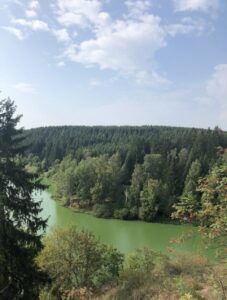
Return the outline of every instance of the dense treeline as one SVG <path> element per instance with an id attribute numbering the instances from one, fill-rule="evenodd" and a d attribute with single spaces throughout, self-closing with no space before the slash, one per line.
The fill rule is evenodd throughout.
<path id="1" fill-rule="evenodd" d="M 78 160 L 80 160 L 87 156 L 91 156 L 95 157 L 104 154 L 112 155 L 118 151 L 123 156 L 127 156 L 128 160 L 132 160 L 132 162 L 142 162 L 145 154 L 150 153 L 158 153 L 165 155 L 175 148 L 178 152 L 182 149 L 187 148 L 192 159 L 196 158 L 202 158 L 206 156 L 214 158 L 216 151 L 215 146 L 227 146 L 227 134 L 220 130 L 218 127 L 213 130 L 160 126 L 143 126 L 139 127 L 133 126 L 123 126 L 119 127 L 115 126 L 96 126 L 92 127 L 80 126 L 60 126 L 58 127 L 48 127 L 33 129 L 27 131 L 29 143 L 31 144 L 31 152 L 42 160 L 45 159 L 46 166 L 49 166 L 57 159 L 61 160 L 69 154 Z"/>
<path id="2" fill-rule="evenodd" d="M 197 183 L 200 177 L 204 177 L 214 165 L 220 161 L 220 157 L 227 145 L 227 133 L 217 128 L 211 130 L 188 128 L 178 128 L 153 126 L 131 127 L 52 127 L 33 129 L 27 132 L 30 145 L 30 152 L 36 157 L 29 157 L 41 170 L 49 171 L 46 174 L 50 181 L 55 198 L 61 201 L 65 205 L 87 210 L 93 210 L 98 217 L 112 217 L 126 219 L 139 219 L 147 221 L 152 221 L 157 218 L 170 216 L 175 205 L 190 194 L 195 199 L 200 200 L 201 192 L 197 191 Z"/>
<path id="3" fill-rule="evenodd" d="M 226 288 L 225 246 L 223 248 L 223 259 L 220 265 L 210 265 L 207 260 L 198 255 L 192 258 L 188 255 L 178 254 L 170 258 L 149 249 L 139 249 L 125 258 L 117 249 L 100 243 L 93 234 L 86 231 L 78 231 L 74 226 L 67 229 L 57 229 L 43 240 L 41 239 L 47 223 L 39 217 L 41 203 L 34 200 L 32 196 L 34 190 L 45 188 L 37 178 L 37 171 L 44 172 L 51 182 L 56 196 L 67 204 L 88 208 L 93 208 L 98 215 L 128 218 L 139 218 L 150 221 L 159 215 L 168 215 L 174 207 L 174 217 L 184 221 L 197 222 L 204 233 L 211 237 L 219 237 L 222 245 L 226 244 L 227 220 L 227 165 L 226 134 L 218 129 L 214 131 L 196 131 L 198 144 L 190 143 L 185 147 L 168 148 L 168 144 L 156 151 L 159 145 L 142 136 L 125 138 L 125 144 L 120 142 L 124 138 L 119 135 L 118 142 L 97 144 L 91 145 L 79 147 L 73 151 L 66 152 L 62 160 L 47 161 L 41 152 L 36 156 L 29 151 L 25 156 L 24 138 L 21 130 L 17 128 L 20 117 L 15 115 L 15 104 L 9 99 L 0 101 L 0 299 L 24 300 L 37 299 L 43 300 L 90 299 L 178 299 L 182 300 L 197 299 L 226 299 Z M 199 144 L 198 137 L 205 132 L 208 138 Z M 203 154 L 194 150 L 199 146 L 206 146 Z M 35 145 L 35 135 L 30 135 L 30 140 Z M 51 138 L 45 142 L 43 150 L 48 144 Z M 37 129 L 45 134 L 46 129 Z M 169 129 L 172 135 L 175 129 Z"/>

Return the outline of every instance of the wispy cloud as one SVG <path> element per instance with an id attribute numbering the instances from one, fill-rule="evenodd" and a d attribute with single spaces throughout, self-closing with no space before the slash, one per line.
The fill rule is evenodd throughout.
<path id="1" fill-rule="evenodd" d="M 147 67 L 148 59 L 151 64 L 156 51 L 166 45 L 165 36 L 165 32 L 160 24 L 160 18 L 152 15 L 146 15 L 140 20 L 118 20 L 114 22 L 107 28 L 103 28 L 97 31 L 94 38 L 83 41 L 78 45 L 76 44 L 72 45 L 67 49 L 66 54 L 70 60 L 83 64 L 87 66 L 96 65 L 100 67 L 100 69 L 108 69 L 120 72 L 121 74 L 133 76 L 144 70 L 148 72 Z"/>
<path id="2" fill-rule="evenodd" d="M 7 0 L 8 3 L 12 3 L 20 6 L 24 6 L 23 5 L 21 0 Z"/>
<path id="3" fill-rule="evenodd" d="M 40 8 L 39 2 L 37 0 L 33 0 L 29 2 L 28 5 L 28 6 L 25 12 L 26 17 L 30 18 L 34 18 L 37 17 L 39 8 Z"/>
<path id="4" fill-rule="evenodd" d="M 71 41 L 71 39 L 68 32 L 64 27 L 63 29 L 53 30 L 52 29 L 53 34 L 59 42 L 67 42 Z"/>
<path id="5" fill-rule="evenodd" d="M 101 80 L 94 78 L 93 77 L 90 81 L 90 85 L 93 87 L 96 87 L 102 85 L 102 84 Z"/>
<path id="6" fill-rule="evenodd" d="M 202 18 L 198 18 L 186 17 L 184 19 L 183 17 L 179 23 L 178 23 L 167 25 L 165 28 L 166 30 L 170 36 L 174 37 L 178 34 L 186 34 L 195 33 L 196 35 L 200 35 L 204 33 L 204 32 L 209 33 L 213 31 L 214 30 L 213 25 L 209 23 Z"/>
<path id="7" fill-rule="evenodd" d="M 47 32 L 56 38 L 57 42 L 63 43 L 64 55 L 60 55 L 59 66 L 62 66 L 64 58 L 70 60 L 69 61 L 82 64 L 87 67 L 96 66 L 101 70 L 105 69 L 114 71 L 121 77 L 132 79 L 140 85 L 165 85 L 170 83 L 157 66 L 156 55 L 161 49 L 167 46 L 169 38 L 174 38 L 179 34 L 191 34 L 200 35 L 210 30 L 211 26 L 203 18 L 195 18 L 189 17 L 180 19 L 178 22 L 166 24 L 161 17 L 154 15 L 151 11 L 152 6 L 151 1 L 145 0 L 124 0 L 125 9 L 119 17 L 114 19 L 104 8 L 103 1 L 99 0 L 55 0 L 50 7 L 51 7 L 54 18 L 53 20 L 46 22 L 37 17 L 37 13 L 41 8 L 38 0 L 30 0 L 26 6 L 25 15 L 28 17 L 20 18 L 14 18 L 12 22 L 14 26 L 6 29 L 20 39 L 24 39 L 23 30 L 28 36 L 31 31 L 40 31 Z M 175 9 L 179 11 L 188 10 L 207 10 L 211 8 L 216 8 L 219 0 L 187 0 L 173 0 L 175 5 Z M 80 32 L 86 32 L 86 35 L 77 36 Z M 72 34 L 76 32 L 76 36 Z"/>
<path id="8" fill-rule="evenodd" d="M 25 11 L 25 13 L 28 18 L 32 18 L 37 17 L 37 12 L 35 10 L 31 10 L 29 9 Z"/>
<path id="9" fill-rule="evenodd" d="M 3 26 L 2 28 L 11 34 L 13 34 L 17 39 L 22 41 L 23 39 L 24 41 L 25 37 L 23 33 L 20 29 L 13 27 L 7 26 Z"/>
<path id="10" fill-rule="evenodd" d="M 216 66 L 215 65 L 214 71 L 209 81 L 208 80 L 206 91 L 207 89 L 207 94 L 211 97 L 222 102 L 222 103 L 227 105 L 227 64 L 220 64 Z"/>
<path id="11" fill-rule="evenodd" d="M 64 61 L 60 61 L 56 63 L 56 66 L 59 67 L 64 67 L 65 66 L 65 62 Z"/>
<path id="12" fill-rule="evenodd" d="M 126 7 L 127 7 L 129 12 L 128 16 L 131 17 L 138 17 L 142 15 L 146 12 L 148 11 L 151 6 L 151 2 L 147 0 L 126 0 L 125 3 Z"/>
<path id="13" fill-rule="evenodd" d="M 212 75 L 206 86 L 207 95 L 218 107 L 219 105 L 220 113 L 220 118 L 227 123 L 227 64 L 220 64 L 215 67 Z"/>
<path id="14" fill-rule="evenodd" d="M 216 66 L 215 67 L 212 74 L 209 79 L 205 84 L 205 88 L 204 93 L 195 99 L 197 102 L 204 106 L 206 106 L 213 110 L 217 111 L 218 115 L 220 119 L 219 123 L 223 124 L 225 122 L 227 125 L 227 69 L 227 64 L 220 64 Z"/>
<path id="15" fill-rule="evenodd" d="M 14 24 L 26 27 L 28 27 L 33 30 L 36 31 L 48 31 L 50 30 L 48 24 L 45 22 L 37 19 L 33 20 L 19 19 L 14 19 L 13 22 Z"/>
<path id="16" fill-rule="evenodd" d="M 211 10 L 212 11 L 217 11 L 217 10 L 219 6 L 219 0 L 173 0 L 175 6 L 175 10 L 178 11 L 200 11 L 207 12 Z"/>
<path id="17" fill-rule="evenodd" d="M 161 18 L 148 12 L 149 4 L 147 1 L 136 1 L 134 8 L 132 1 L 125 1 L 130 13 L 121 19 L 113 20 L 109 20 L 108 26 L 98 26 L 94 24 L 96 26 L 92 33 L 92 37 L 79 43 L 71 43 L 65 52 L 66 56 L 72 61 L 83 64 L 88 67 L 93 66 L 97 66 L 101 69 L 107 69 L 115 71 L 122 75 L 134 79 L 138 84 L 153 85 L 162 85 L 171 82 L 161 75 L 157 69 L 155 57 L 159 50 L 167 45 L 167 39 L 169 36 L 174 37 L 178 34 L 187 34 L 191 33 L 202 34 L 208 26 L 206 22 L 202 19 L 184 18 L 178 23 L 174 24 L 164 25 Z"/>
<path id="18" fill-rule="evenodd" d="M 39 1 L 37 0 L 32 0 L 31 2 L 30 0 L 29 7 L 31 9 L 35 9 L 33 10 L 39 9 Z"/>
<path id="19" fill-rule="evenodd" d="M 31 94 L 35 94 L 36 91 L 35 90 L 34 86 L 28 83 L 27 83 L 22 82 L 18 83 L 14 85 L 13 84 L 13 88 L 22 93 Z"/>
<path id="20" fill-rule="evenodd" d="M 55 9 L 59 23 L 60 23 L 65 26 L 69 26 L 76 25 L 82 27 L 82 28 L 87 27 L 92 23 L 93 24 L 99 21 L 99 15 L 101 12 L 101 8 L 102 6 L 101 1 L 97 0 L 57 0 L 57 5 L 56 3 Z"/>

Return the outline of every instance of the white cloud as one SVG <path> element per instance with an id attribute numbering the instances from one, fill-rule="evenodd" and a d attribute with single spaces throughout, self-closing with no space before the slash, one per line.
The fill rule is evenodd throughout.
<path id="1" fill-rule="evenodd" d="M 17 39 L 22 40 L 24 40 L 25 37 L 23 33 L 20 29 L 13 27 L 5 26 L 1 27 L 8 32 L 14 35 Z"/>
<path id="2" fill-rule="evenodd" d="M 119 20 L 112 22 L 110 26 L 97 31 L 95 38 L 90 39 L 82 42 L 78 45 L 71 45 L 68 49 L 66 53 L 69 59 L 76 62 L 84 64 L 87 66 L 98 65 L 102 69 L 109 69 L 120 72 L 122 74 L 133 76 L 145 77 L 146 73 L 146 82 L 148 73 L 153 77 L 152 73 L 154 70 L 149 71 L 147 68 L 148 64 L 154 67 L 153 59 L 156 52 L 158 50 L 166 45 L 165 38 L 166 34 L 160 23 L 160 18 L 152 15 L 145 15 L 139 19 L 141 20 Z M 141 71 L 146 72 L 141 76 Z"/>
<path id="3" fill-rule="evenodd" d="M 31 1 L 30 0 L 29 7 L 29 8 L 34 10 L 39 9 L 39 1 L 35 0 Z"/>
<path id="4" fill-rule="evenodd" d="M 65 62 L 64 61 L 60 61 L 55 65 L 58 67 L 64 67 L 65 66 Z"/>
<path id="5" fill-rule="evenodd" d="M 37 12 L 35 10 L 31 10 L 29 9 L 25 11 L 26 16 L 29 18 L 33 18 L 37 16 Z"/>
<path id="6" fill-rule="evenodd" d="M 177 35 L 178 34 L 187 34 L 194 33 L 198 35 L 200 35 L 206 31 L 206 32 L 210 32 L 213 31 L 213 26 L 212 26 L 203 19 L 199 18 L 185 17 L 186 18 L 182 18 L 180 23 L 172 24 L 166 26 L 165 28 L 169 35 L 173 37 Z"/>
<path id="7" fill-rule="evenodd" d="M 168 36 L 174 37 L 178 34 L 187 34 L 192 33 L 201 34 L 208 28 L 208 24 L 202 19 L 195 19 L 188 17 L 182 19 L 179 23 L 167 25 L 163 25 L 160 17 L 153 15 L 149 12 L 151 5 L 150 1 L 144 0 L 130 0 L 124 1 L 129 13 L 116 20 L 111 19 L 108 13 L 102 11 L 102 7 L 99 0 L 90 1 L 92 0 L 58 0 L 58 21 L 65 26 L 73 26 L 88 27 L 92 36 L 78 43 L 72 41 L 65 52 L 69 60 L 83 64 L 87 67 L 97 66 L 101 69 L 107 69 L 115 71 L 126 77 L 133 78 L 139 84 L 151 85 L 156 84 L 165 84 L 170 82 L 158 72 L 155 57 L 157 51 L 166 46 Z"/>
<path id="8" fill-rule="evenodd" d="M 29 94 L 33 94 L 35 93 L 35 89 L 34 88 L 31 84 L 22 82 L 16 84 L 12 87 L 14 88 L 20 92 L 23 93 Z"/>
<path id="9" fill-rule="evenodd" d="M 147 0 L 127 0 L 126 2 L 125 0 L 125 5 L 126 5 L 129 11 L 129 16 L 132 17 L 139 17 L 144 14 L 144 13 L 148 11 L 148 10 L 151 6 L 151 2 Z"/>
<path id="10" fill-rule="evenodd" d="M 141 85 L 150 86 L 168 85 L 171 84 L 171 81 L 161 76 L 155 71 L 151 71 L 150 73 L 146 71 L 140 71 L 135 74 L 135 79 L 137 83 L 137 84 Z"/>
<path id="11" fill-rule="evenodd" d="M 19 0 L 7 0 L 7 3 L 11 4 L 9 3 L 15 4 L 21 6 L 23 6 L 22 2 Z"/>
<path id="12" fill-rule="evenodd" d="M 94 87 L 96 87 L 102 85 L 102 83 L 99 79 L 93 78 L 90 80 L 90 85 Z"/>
<path id="13" fill-rule="evenodd" d="M 64 28 L 65 29 L 54 30 L 52 31 L 54 35 L 59 42 L 69 42 L 71 39 L 66 29 Z"/>
<path id="14" fill-rule="evenodd" d="M 226 122 L 227 125 L 227 64 L 220 64 L 215 67 L 214 72 L 210 80 L 208 81 L 206 89 L 208 98 L 212 99 L 216 105 L 220 107 L 220 116 L 221 120 Z"/>
<path id="15" fill-rule="evenodd" d="M 47 23 L 37 19 L 33 20 L 19 19 L 14 19 L 13 22 L 15 24 L 22 26 L 28 27 L 33 30 L 36 31 L 48 31 L 50 30 L 48 25 Z"/>
<path id="16" fill-rule="evenodd" d="M 37 12 L 39 9 L 40 8 L 39 3 L 37 0 L 33 0 L 29 2 L 26 11 L 25 9 L 25 13 L 26 17 L 30 18 L 34 18 L 37 17 L 38 12 L 37 14 Z"/>
<path id="17" fill-rule="evenodd" d="M 210 10 L 216 11 L 218 9 L 219 5 L 219 0 L 173 0 L 174 2 L 176 12 L 177 11 L 202 11 L 206 12 Z"/>
<path id="18" fill-rule="evenodd" d="M 218 100 L 227 105 L 227 64 L 220 64 L 216 66 L 215 65 L 214 71 L 212 75 L 210 80 L 208 82 L 206 90 L 207 90 L 207 94 L 211 97 Z"/>
<path id="19" fill-rule="evenodd" d="M 50 26 L 45 22 L 37 18 L 32 20 L 39 8 L 39 1 L 33 0 L 28 2 L 26 13 L 28 18 L 22 18 L 14 19 L 13 22 L 20 30 L 20 26 L 26 27 L 34 31 L 45 31 L 52 35 L 54 35 L 57 41 L 65 44 L 65 48 L 64 55 L 61 55 L 60 62 L 66 57 L 71 61 L 85 65 L 87 67 L 92 67 L 97 66 L 101 69 L 106 69 L 114 71 L 124 77 L 132 79 L 140 85 L 164 85 L 170 82 L 159 71 L 156 59 L 156 53 L 161 49 L 167 45 L 167 39 L 170 37 L 174 38 L 178 34 L 188 34 L 193 33 L 198 35 L 208 31 L 209 24 L 204 19 L 187 17 L 182 19 L 177 23 L 164 24 L 161 18 L 150 13 L 151 1 L 147 0 L 125 0 L 124 3 L 128 10 L 127 14 L 122 13 L 120 19 L 112 19 L 108 12 L 103 10 L 103 1 L 99 0 L 55 0 L 51 6 L 54 11 L 55 20 L 61 24 L 61 28 L 57 29 Z M 181 3 L 181 9 L 183 9 L 183 3 L 190 3 L 194 5 L 193 7 L 200 7 L 198 3 L 208 3 L 208 0 L 174 0 L 176 6 Z M 86 29 L 85 35 L 81 34 L 81 29 Z"/>
<path id="20" fill-rule="evenodd" d="M 215 67 L 213 73 L 210 78 L 206 83 L 205 86 L 205 90 L 203 94 L 195 99 L 198 102 L 202 105 L 208 107 L 214 111 L 216 111 L 219 119 L 219 123 L 227 125 L 227 64 L 220 64 L 216 66 Z"/>
<path id="21" fill-rule="evenodd" d="M 58 20 L 62 25 L 66 26 L 70 26 L 74 25 L 82 27 L 86 27 L 90 25 L 91 23 L 94 24 L 98 22 L 101 16 L 101 20 L 103 16 L 104 15 L 98 16 L 101 12 L 101 1 L 97 0 L 58 0 L 57 2 L 56 11 L 57 9 Z M 106 18 L 107 16 L 109 14 L 106 14 Z"/>

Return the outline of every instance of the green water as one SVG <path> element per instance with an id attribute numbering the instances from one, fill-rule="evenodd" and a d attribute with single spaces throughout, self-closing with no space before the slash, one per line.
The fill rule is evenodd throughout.
<path id="1" fill-rule="evenodd" d="M 93 232 L 103 243 L 111 244 L 123 253 L 129 253 L 137 248 L 146 246 L 166 254 L 171 253 L 171 249 L 173 246 L 176 251 L 187 251 L 194 253 L 200 249 L 200 238 L 196 229 L 191 226 L 165 224 L 149 223 L 138 221 L 126 221 L 107 219 L 99 219 L 87 214 L 80 213 L 76 213 L 69 209 L 61 206 L 53 200 L 48 192 L 45 191 L 35 195 L 36 199 L 42 199 L 42 209 L 43 207 L 42 217 L 47 218 L 49 216 L 47 233 L 57 226 L 66 226 L 74 223 L 79 228 L 84 228 Z M 183 243 L 175 245 L 168 241 L 179 238 L 183 234 L 187 235 L 190 232 L 192 232 L 191 236 Z"/>

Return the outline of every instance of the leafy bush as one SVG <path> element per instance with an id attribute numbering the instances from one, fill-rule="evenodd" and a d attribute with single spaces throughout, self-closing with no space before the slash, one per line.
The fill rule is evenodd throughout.
<path id="1" fill-rule="evenodd" d="M 96 204 L 93 206 L 93 210 L 96 217 L 101 218 L 110 218 L 112 215 L 112 210 L 110 206 L 106 204 Z"/>
<path id="2" fill-rule="evenodd" d="M 133 207 L 129 210 L 129 218 L 130 220 L 134 220 L 138 219 L 138 208 L 135 206 Z"/>
<path id="3" fill-rule="evenodd" d="M 45 246 L 37 259 L 40 269 L 48 273 L 52 281 L 52 292 L 56 295 L 62 291 L 69 291 L 75 288 L 77 289 L 85 287 L 99 288 L 117 278 L 121 268 L 123 260 L 123 255 L 113 248 L 102 244 L 95 238 L 93 234 L 86 231 L 78 231 L 74 226 L 64 229 L 57 229 L 49 236 L 45 240 Z"/>
<path id="4" fill-rule="evenodd" d="M 123 208 L 121 209 L 115 210 L 114 213 L 114 218 L 119 219 L 128 219 L 129 214 L 129 210 L 127 208 Z"/>

